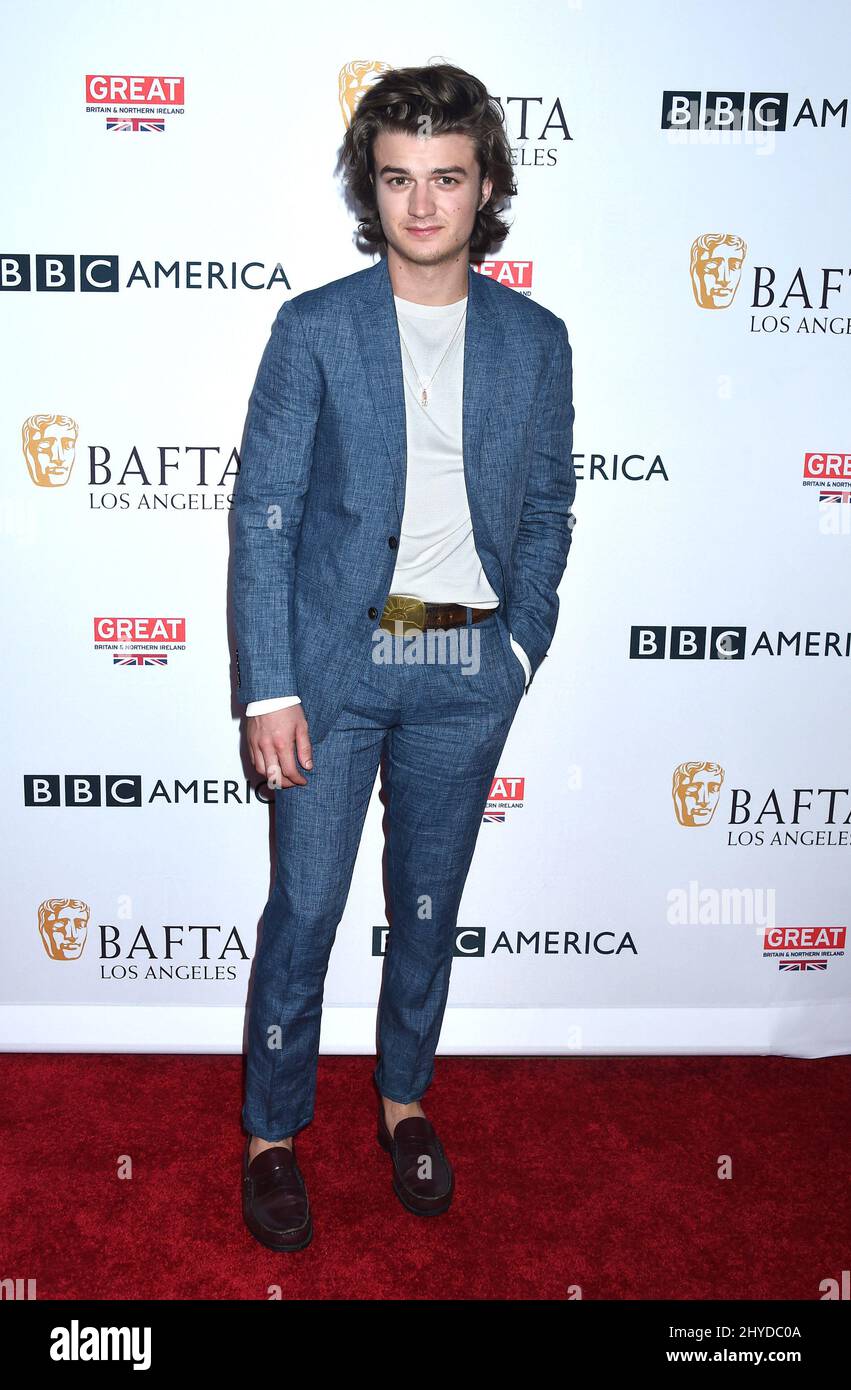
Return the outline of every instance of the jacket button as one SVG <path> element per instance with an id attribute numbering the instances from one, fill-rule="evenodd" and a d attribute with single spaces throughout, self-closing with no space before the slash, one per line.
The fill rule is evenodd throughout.
<path id="1" fill-rule="evenodd" d="M 375 619 L 378 615 L 378 611 L 376 607 L 372 606 L 368 610 L 368 617 L 371 619 Z"/>
<path id="2" fill-rule="evenodd" d="M 396 549 L 398 544 L 397 538 L 391 535 L 388 539 L 388 544 L 391 549 Z"/>

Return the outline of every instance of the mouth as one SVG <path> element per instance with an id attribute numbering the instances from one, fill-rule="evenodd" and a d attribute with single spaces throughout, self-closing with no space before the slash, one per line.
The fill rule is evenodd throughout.
<path id="1" fill-rule="evenodd" d="M 420 237 L 429 236 L 437 233 L 441 229 L 436 226 L 412 226 L 405 229 L 412 235 Z"/>

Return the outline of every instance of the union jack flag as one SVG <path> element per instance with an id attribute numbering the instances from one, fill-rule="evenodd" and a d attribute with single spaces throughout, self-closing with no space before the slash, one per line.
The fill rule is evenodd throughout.
<path id="1" fill-rule="evenodd" d="M 845 491 L 833 490 L 835 491 L 820 491 L 819 496 L 820 502 L 845 503 L 851 503 L 851 490 Z"/>
<path id="2" fill-rule="evenodd" d="M 166 666 L 168 659 L 167 655 L 154 655 L 142 653 L 135 653 L 130 655 L 113 655 L 113 663 L 117 665 L 138 667 L 143 666 Z"/>
<path id="3" fill-rule="evenodd" d="M 782 971 L 797 971 L 818 970 L 825 971 L 829 963 L 825 960 L 801 960 L 799 961 L 779 961 L 779 969 Z"/>
<path id="4" fill-rule="evenodd" d="M 165 129 L 165 118 L 139 117 L 106 117 L 106 131 L 158 132 L 162 133 Z"/>
<path id="5" fill-rule="evenodd" d="M 486 810 L 483 815 L 483 823 L 486 824 L 490 823 L 501 824 L 505 823 L 506 814 L 505 810 Z"/>

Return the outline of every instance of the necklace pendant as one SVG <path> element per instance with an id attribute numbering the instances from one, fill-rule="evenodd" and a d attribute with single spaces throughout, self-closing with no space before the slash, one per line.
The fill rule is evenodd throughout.
<path id="1" fill-rule="evenodd" d="M 421 394 L 421 403 L 424 407 L 428 405 L 428 400 L 427 389 L 423 386 Z"/>

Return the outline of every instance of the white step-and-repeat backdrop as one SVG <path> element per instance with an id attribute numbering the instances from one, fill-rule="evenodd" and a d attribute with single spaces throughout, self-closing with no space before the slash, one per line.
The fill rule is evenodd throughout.
<path id="1" fill-rule="evenodd" d="M 4 863 L 0 1044 L 7 1049 L 238 1051 L 257 927 L 270 885 L 270 795 L 249 764 L 236 702 L 227 609 L 228 515 L 249 393 L 272 322 L 284 298 L 363 267 L 335 164 L 356 92 L 386 67 L 447 60 L 478 74 L 505 109 L 519 186 L 509 239 L 483 270 L 565 318 L 574 350 L 576 522 L 555 641 L 510 734 L 466 888 L 441 1051 L 483 1053 L 749 1052 L 815 1056 L 851 1051 L 847 947 L 851 786 L 845 719 L 849 715 L 851 503 L 850 7 L 838 1 L 705 4 L 652 0 L 465 7 L 326 4 L 309 12 L 272 2 L 33 4 L 6 10 L 2 64 L 2 504 L 5 670 L 2 794 Z M 328 975 L 322 1050 L 370 1052 L 385 930 L 378 786 Z"/>

